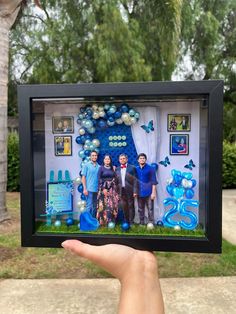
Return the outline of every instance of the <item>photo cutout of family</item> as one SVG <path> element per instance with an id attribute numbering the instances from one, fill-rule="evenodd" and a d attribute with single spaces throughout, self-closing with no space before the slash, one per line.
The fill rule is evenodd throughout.
<path id="1" fill-rule="evenodd" d="M 112 158 L 109 154 L 105 154 L 101 166 L 97 162 L 97 151 L 92 151 L 90 156 L 91 162 L 85 164 L 82 170 L 82 175 L 83 193 L 86 197 L 86 212 L 90 214 L 93 218 L 96 218 L 101 226 L 106 226 L 109 224 L 116 224 L 119 220 L 124 221 L 132 225 L 135 217 L 135 198 L 137 198 L 138 206 L 139 224 L 143 225 L 147 223 L 154 223 L 154 201 L 156 197 L 156 187 L 157 183 L 156 174 L 156 169 L 147 163 L 147 157 L 143 152 L 137 156 L 138 166 L 130 165 L 126 154 L 120 154 L 118 167 L 113 166 Z M 148 220 L 144 219 L 147 215 Z"/>
<path id="2" fill-rule="evenodd" d="M 168 114 L 168 121 L 167 128 L 169 132 L 190 132 L 191 130 L 191 115 L 189 114 Z"/>

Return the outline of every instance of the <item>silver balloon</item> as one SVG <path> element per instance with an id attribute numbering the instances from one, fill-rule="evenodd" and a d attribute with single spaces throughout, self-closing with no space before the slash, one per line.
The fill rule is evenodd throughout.
<path id="1" fill-rule="evenodd" d="M 95 147 L 99 147 L 100 145 L 100 141 L 98 139 L 94 139 L 93 138 L 92 143 Z"/>
<path id="2" fill-rule="evenodd" d="M 136 123 L 137 121 L 135 117 L 131 117 L 130 120 L 132 125 Z"/>
<path id="3" fill-rule="evenodd" d="M 93 127 L 93 122 L 90 120 L 86 120 L 85 124 L 84 125 L 85 128 L 89 129 Z"/>
<path id="4" fill-rule="evenodd" d="M 135 111 L 134 109 L 130 109 L 129 111 L 129 115 L 132 117 L 134 117 L 136 112 Z"/>
<path id="5" fill-rule="evenodd" d="M 81 177 L 78 177 L 74 179 L 74 182 L 79 185 L 81 184 Z"/>
<path id="6" fill-rule="evenodd" d="M 104 110 L 103 106 L 99 106 L 98 108 L 99 112 L 104 111 Z"/>
<path id="7" fill-rule="evenodd" d="M 98 108 L 99 107 L 95 104 L 93 105 L 92 106 L 93 111 L 96 111 Z"/>
<path id="8" fill-rule="evenodd" d="M 96 130 L 94 127 L 92 127 L 87 130 L 90 134 L 94 134 Z"/>
<path id="9" fill-rule="evenodd" d="M 167 184 L 168 185 L 169 185 L 173 182 L 173 178 L 170 178 L 166 180 Z"/>
<path id="10" fill-rule="evenodd" d="M 95 119 L 97 119 L 101 116 L 100 115 L 98 111 L 96 111 L 94 112 L 92 117 Z"/>
<path id="11" fill-rule="evenodd" d="M 82 135 L 86 134 L 85 133 L 85 129 L 84 128 L 80 128 L 79 130 L 79 134 Z"/>

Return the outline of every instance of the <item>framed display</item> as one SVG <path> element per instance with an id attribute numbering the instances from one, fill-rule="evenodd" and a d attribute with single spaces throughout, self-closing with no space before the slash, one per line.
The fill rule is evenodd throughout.
<path id="1" fill-rule="evenodd" d="M 170 137 L 170 155 L 188 155 L 189 153 L 189 135 L 187 134 L 171 134 Z"/>
<path id="2" fill-rule="evenodd" d="M 179 132 L 184 131 L 182 132 L 187 132 L 191 131 L 191 115 L 189 114 L 168 114 L 168 116 L 167 127 L 169 132 Z"/>
<path id="3" fill-rule="evenodd" d="M 55 152 L 55 156 L 71 156 L 72 154 L 72 137 L 70 136 L 54 136 L 54 142 Z"/>
<path id="4" fill-rule="evenodd" d="M 20 151 L 21 220 L 22 246 L 60 247 L 63 241 L 71 238 L 97 245 L 116 243 L 147 250 L 195 252 L 221 252 L 221 180 L 223 81 L 187 81 L 182 82 L 110 83 L 104 84 L 22 85 L 18 87 Z"/>
<path id="5" fill-rule="evenodd" d="M 53 116 L 52 119 L 52 132 L 54 133 L 63 134 L 61 133 L 67 134 L 74 133 L 74 117 L 72 116 Z"/>

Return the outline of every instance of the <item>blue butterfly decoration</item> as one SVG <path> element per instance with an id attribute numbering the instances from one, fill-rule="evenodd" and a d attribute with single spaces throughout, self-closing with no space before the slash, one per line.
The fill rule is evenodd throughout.
<path id="1" fill-rule="evenodd" d="M 192 168 L 196 166 L 195 165 L 192 159 L 190 161 L 189 159 L 189 164 L 185 165 L 184 167 L 190 170 L 194 169 Z"/>
<path id="2" fill-rule="evenodd" d="M 142 127 L 146 132 L 147 133 L 151 133 L 149 132 L 154 131 L 153 122 L 153 120 L 150 120 L 147 126 L 145 125 L 141 125 L 141 129 Z"/>
<path id="3" fill-rule="evenodd" d="M 159 164 L 160 164 L 166 167 L 171 164 L 170 163 L 168 156 L 167 157 L 166 155 L 165 160 L 159 162 Z"/>

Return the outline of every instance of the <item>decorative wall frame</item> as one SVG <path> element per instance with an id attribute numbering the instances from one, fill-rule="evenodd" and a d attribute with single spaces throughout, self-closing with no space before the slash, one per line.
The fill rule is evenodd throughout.
<path id="1" fill-rule="evenodd" d="M 191 116 L 192 115 L 183 113 L 184 114 L 168 114 L 167 123 L 167 128 L 169 132 L 187 132 L 191 131 Z"/>
<path id="2" fill-rule="evenodd" d="M 223 81 L 210 81 L 162 82 L 130 83 L 86 84 L 40 85 L 24 85 L 18 86 L 20 151 L 21 221 L 22 246 L 49 247 L 59 247 L 64 240 L 72 238 L 81 240 L 87 243 L 98 245 L 113 243 L 128 245 L 139 249 L 165 251 L 200 252 L 221 252 L 221 226 L 222 220 L 221 205 L 222 126 L 223 92 Z M 99 164 L 107 150 L 111 153 L 115 166 L 119 166 L 118 157 L 120 152 L 128 152 L 129 162 L 137 167 L 136 159 L 138 152 L 147 152 L 148 162 L 155 170 L 157 178 L 157 199 L 154 204 L 155 224 L 142 226 L 138 222 L 132 227 L 125 225 L 122 217 L 117 220 L 114 227 L 100 228 L 86 232 L 80 225 L 85 216 L 85 198 L 81 184 L 81 169 L 88 161 L 91 149 L 99 151 Z M 191 128 L 185 129 L 188 134 L 180 134 L 189 139 L 189 156 L 181 156 L 169 155 L 169 144 L 170 134 L 166 126 L 167 117 L 174 112 L 181 115 L 185 112 L 191 116 Z M 72 137 L 74 154 L 65 158 L 54 156 L 54 135 L 52 131 L 52 117 L 72 117 L 76 123 Z M 63 211 L 49 212 L 50 204 L 46 204 L 48 183 L 65 181 L 70 184 L 73 197 L 73 209 L 65 217 Z M 136 210 L 135 218 L 139 217 Z M 176 132 L 170 136 L 177 136 Z M 119 215 L 123 209 L 119 208 Z"/>
<path id="3" fill-rule="evenodd" d="M 189 155 L 189 135 L 187 134 L 171 134 L 170 137 L 170 155 L 178 155 L 182 156 L 185 155 Z"/>

